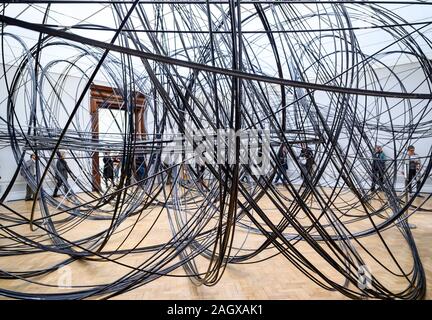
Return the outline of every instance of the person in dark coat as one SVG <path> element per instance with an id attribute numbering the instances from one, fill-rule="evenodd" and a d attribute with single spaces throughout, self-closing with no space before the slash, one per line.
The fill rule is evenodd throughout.
<path id="1" fill-rule="evenodd" d="M 378 189 L 381 189 L 383 185 L 384 180 L 385 162 L 385 155 L 381 146 L 377 145 L 376 147 L 375 145 L 375 151 L 373 155 L 372 168 L 372 181 L 371 192 L 375 191 L 375 187 L 377 183 L 378 185 Z"/>
<path id="2" fill-rule="evenodd" d="M 105 153 L 104 157 L 103 158 L 104 167 L 103 170 L 103 175 L 105 182 L 106 188 L 109 188 L 108 181 L 111 181 L 111 184 L 114 184 L 114 167 L 113 160 L 109 155 L 109 153 Z"/>
<path id="3" fill-rule="evenodd" d="M 67 163 L 65 159 L 65 154 L 63 151 L 59 153 L 59 157 L 56 163 L 56 174 L 55 172 L 56 180 L 56 186 L 54 190 L 53 197 L 57 197 L 58 190 L 59 190 L 61 186 L 63 186 L 65 195 L 67 194 L 69 189 L 68 186 L 67 182 L 68 178 L 68 171 L 70 170 Z"/>
<path id="4" fill-rule="evenodd" d="M 281 179 L 283 183 L 285 179 L 285 178 L 283 174 L 283 171 L 285 174 L 288 169 L 288 165 L 287 158 L 288 150 L 286 146 L 284 145 L 282 145 L 277 155 L 278 162 L 281 167 L 282 168 L 278 169 L 278 173 L 276 178 L 275 183 L 278 183 Z"/>
<path id="5" fill-rule="evenodd" d="M 313 151 L 310 147 L 303 143 L 301 151 L 299 156 L 300 162 L 303 168 L 307 173 L 308 177 L 311 177 L 312 172 L 314 163 L 314 156 Z M 302 176 L 303 180 L 306 178 L 302 172 Z"/>
<path id="6" fill-rule="evenodd" d="M 137 156 L 135 161 L 136 171 L 136 176 L 138 181 L 139 181 L 143 180 L 145 176 L 146 166 L 145 159 L 144 155 L 141 155 Z"/>

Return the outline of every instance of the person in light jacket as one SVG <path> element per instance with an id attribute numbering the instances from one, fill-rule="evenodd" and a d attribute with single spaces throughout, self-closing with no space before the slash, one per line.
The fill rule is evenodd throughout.
<path id="1" fill-rule="evenodd" d="M 30 155 L 30 159 L 24 162 L 23 169 L 25 169 L 21 171 L 21 175 L 25 178 L 26 178 L 26 172 L 32 176 L 33 177 L 35 177 L 36 161 L 37 158 L 35 153 L 34 153 Z M 25 201 L 28 201 L 33 200 L 34 196 L 33 190 L 32 189 L 28 182 L 27 181 L 26 188 L 26 192 Z"/>
<path id="2" fill-rule="evenodd" d="M 419 175 L 421 167 L 421 163 L 419 155 L 415 153 L 415 146 L 410 145 L 407 150 L 407 154 L 405 158 L 404 165 L 404 169 L 405 183 L 408 192 L 412 195 L 412 185 L 416 179 L 416 188 L 419 193 Z"/>

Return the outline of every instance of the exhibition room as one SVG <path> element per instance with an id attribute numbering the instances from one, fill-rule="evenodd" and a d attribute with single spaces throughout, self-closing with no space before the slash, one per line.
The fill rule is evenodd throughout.
<path id="1" fill-rule="evenodd" d="M 55 0 L 0 3 L 0 300 L 273 300 L 431 300 L 432 272 L 432 1 L 385 1 L 169 0 L 129 0 L 119 1 Z"/>

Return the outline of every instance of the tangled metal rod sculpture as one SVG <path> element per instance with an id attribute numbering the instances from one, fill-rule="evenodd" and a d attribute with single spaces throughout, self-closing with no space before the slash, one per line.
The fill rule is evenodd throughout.
<path id="1" fill-rule="evenodd" d="M 428 57 L 432 44 L 426 33 L 430 31 L 432 21 L 407 22 L 391 8 L 402 5 L 432 12 L 431 3 L 418 1 L 131 1 L 56 1 L 1 5 L 1 146 L 10 149 L 17 165 L 0 200 L 0 261 L 13 261 L 23 254 L 42 259 L 48 254 L 57 257 L 39 269 L 0 269 L 0 296 L 30 299 L 78 299 L 96 297 L 110 298 L 165 276 L 182 276 L 174 272 L 181 268 L 195 284 L 216 285 L 228 264 L 257 263 L 280 255 L 323 289 L 338 291 L 351 298 L 420 299 L 426 295 L 425 274 L 407 218 L 423 209 L 430 196 L 414 206 L 414 200 L 431 175 L 431 146 L 421 156 L 421 168 L 417 176 L 417 193 L 410 197 L 407 187 L 398 187 L 407 145 L 425 146 L 431 138 L 432 63 Z M 126 270 L 106 283 L 75 283 L 66 291 L 44 280 L 59 269 L 75 265 L 78 259 L 105 269 L 118 265 Z M 29 215 L 17 211 L 6 199 L 22 175 L 35 194 Z M 382 191 L 370 191 L 374 145 L 383 145 L 387 156 L 379 184 Z M 383 236 L 390 229 L 402 235 L 405 241 L 395 248 Z M 37 293 L 19 291 L 15 285 L 25 281 L 37 287 Z M 411 267 L 400 262 L 401 246 L 410 252 Z M 35 171 L 25 164 L 29 154 L 36 155 Z M 310 167 L 301 162 L 300 150 L 309 152 Z M 389 277 L 402 283 L 398 289 L 382 279 Z M 370 249 L 370 237 L 380 246 L 379 254 Z M 74 20 L 67 8 L 87 15 Z M 61 153 L 68 164 L 62 170 L 57 166 Z M 117 158 L 118 178 L 109 172 L 114 170 L 113 158 Z M 171 236 L 152 239 L 167 228 Z M 61 197 L 54 197 L 51 190 L 60 185 Z M 104 130 L 98 120 L 105 111 Z M 273 182 L 278 174 L 283 184 L 276 186 Z M 288 172 L 280 154 L 289 159 Z M 86 228 L 92 231 L 88 234 L 77 232 Z M 374 34 L 379 43 L 369 43 Z M 66 26 L 60 17 L 72 22 Z M 100 176 L 107 178 L 105 187 Z"/>

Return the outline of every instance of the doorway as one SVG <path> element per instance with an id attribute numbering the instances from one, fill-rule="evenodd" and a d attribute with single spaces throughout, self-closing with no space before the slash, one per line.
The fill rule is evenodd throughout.
<path id="1" fill-rule="evenodd" d="M 108 145 L 112 144 L 117 146 L 121 145 L 126 133 L 126 111 L 127 107 L 122 96 L 118 93 L 121 92 L 111 87 L 93 84 L 90 88 L 90 106 L 92 130 L 92 139 L 99 146 Z M 134 105 L 134 127 L 136 139 L 144 141 L 146 133 L 144 123 L 145 100 L 143 93 L 136 93 L 133 99 Z M 92 187 L 93 191 L 101 190 L 101 172 L 100 168 L 103 168 L 103 154 L 99 150 L 92 153 Z M 121 148 L 117 148 L 116 157 L 122 158 L 122 152 Z"/>

